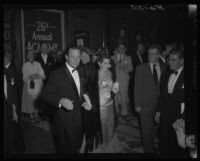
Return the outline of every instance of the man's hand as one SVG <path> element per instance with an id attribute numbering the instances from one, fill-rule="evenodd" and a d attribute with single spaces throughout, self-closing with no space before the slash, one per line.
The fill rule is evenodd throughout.
<path id="1" fill-rule="evenodd" d="M 183 129 L 185 129 L 185 120 L 183 119 L 177 119 L 172 125 L 175 130 L 177 131 Z"/>
<path id="2" fill-rule="evenodd" d="M 186 137 L 186 146 L 191 148 L 195 148 L 195 135 L 190 135 Z"/>
<path id="3" fill-rule="evenodd" d="M 160 119 L 160 112 L 156 112 L 155 117 L 156 124 L 157 122 L 159 125 Z"/>
<path id="4" fill-rule="evenodd" d="M 89 111 L 90 110 L 92 109 L 92 105 L 91 107 L 87 102 L 84 102 L 82 105 L 83 108 L 84 106 L 84 109 Z"/>
<path id="5" fill-rule="evenodd" d="M 141 110 L 142 108 L 138 106 L 138 107 L 135 108 L 136 112 L 141 113 Z"/>
<path id="6" fill-rule="evenodd" d="M 66 98 L 62 98 L 60 101 L 60 104 L 65 108 L 68 110 L 73 110 L 73 101 L 70 100 Z"/>

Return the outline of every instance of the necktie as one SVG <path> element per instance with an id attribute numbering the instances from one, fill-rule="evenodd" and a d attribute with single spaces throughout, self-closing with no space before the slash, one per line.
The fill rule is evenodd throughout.
<path id="1" fill-rule="evenodd" d="M 153 67 L 153 74 L 154 80 L 157 86 L 158 82 L 158 77 L 156 68 L 156 64 L 154 64 Z"/>
<path id="2" fill-rule="evenodd" d="M 172 71 L 171 69 L 171 74 L 173 74 L 177 75 L 178 73 L 178 71 Z"/>

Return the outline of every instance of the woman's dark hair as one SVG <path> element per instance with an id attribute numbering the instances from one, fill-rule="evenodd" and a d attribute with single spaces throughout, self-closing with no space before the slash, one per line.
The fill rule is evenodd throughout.
<path id="1" fill-rule="evenodd" d="M 98 62 L 102 63 L 104 59 L 110 59 L 111 58 L 109 54 L 103 53 L 99 55 L 97 59 Z"/>

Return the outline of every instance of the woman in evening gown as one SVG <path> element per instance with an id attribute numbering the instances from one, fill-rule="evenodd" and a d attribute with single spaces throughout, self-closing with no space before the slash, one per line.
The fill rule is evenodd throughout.
<path id="1" fill-rule="evenodd" d="M 86 150 L 87 152 L 96 153 L 107 153 L 120 152 L 119 147 L 120 149 L 120 144 L 118 139 L 115 134 L 115 128 L 114 107 L 113 98 L 112 94 L 116 94 L 119 90 L 119 83 L 117 82 L 113 82 L 113 77 L 111 71 L 108 69 L 111 67 L 110 62 L 110 56 L 107 54 L 101 54 L 97 61 L 98 63 L 99 69 L 93 74 L 89 77 L 87 82 L 86 89 L 88 91 L 89 95 L 92 105 L 93 106 L 91 111 L 90 112 L 90 117 L 86 117 L 86 127 L 87 131 L 86 136 L 88 135 L 91 139 L 87 139 L 89 143 L 86 142 L 86 148 L 90 150 Z M 114 141 L 113 140 L 115 141 L 115 145 L 119 149 L 113 148 L 115 147 L 110 146 L 110 143 Z"/>

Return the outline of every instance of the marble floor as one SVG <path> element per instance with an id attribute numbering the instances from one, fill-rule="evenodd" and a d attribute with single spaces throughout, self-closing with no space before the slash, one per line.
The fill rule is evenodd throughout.
<path id="1" fill-rule="evenodd" d="M 137 115 L 132 114 L 130 111 L 126 119 L 124 119 L 120 116 L 117 118 L 118 122 L 115 134 L 112 140 L 108 146 L 103 150 L 99 150 L 99 149 L 93 152 L 94 153 L 143 153 L 143 150 L 141 142 L 141 136 L 138 121 Z M 25 142 L 26 150 L 25 149 L 25 154 L 32 154 L 30 155 L 39 154 L 56 154 L 56 151 L 54 139 L 54 126 L 47 121 L 41 121 L 37 123 L 29 124 L 24 121 L 22 125 L 23 125 L 23 129 Z M 155 139 L 155 144 L 156 146 L 157 142 Z"/>

